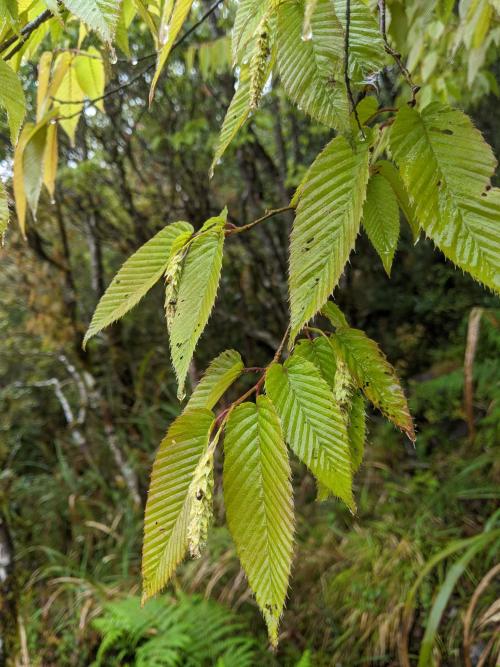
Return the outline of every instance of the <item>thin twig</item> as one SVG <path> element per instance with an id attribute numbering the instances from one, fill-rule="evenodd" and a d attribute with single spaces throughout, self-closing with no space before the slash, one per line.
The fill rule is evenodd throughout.
<path id="1" fill-rule="evenodd" d="M 242 233 L 267 220 L 279 214 L 290 211 L 294 210 L 294 207 L 290 206 L 280 208 L 269 211 L 263 216 L 257 219 L 252 222 L 240 227 L 236 226 L 229 222 L 229 228 L 225 232 L 225 237 L 230 236 Z"/>
<path id="2" fill-rule="evenodd" d="M 20 40 L 14 49 L 11 50 L 7 56 L 5 56 L 4 60 L 8 60 L 20 50 L 31 34 L 33 32 L 44 23 L 48 20 L 53 17 L 53 13 L 48 9 L 44 11 L 37 17 L 23 27 L 18 35 L 14 35 L 3 42 L 0 46 L 0 53 L 3 53 L 19 39 Z"/>
<path id="3" fill-rule="evenodd" d="M 420 89 L 420 87 L 413 82 L 410 72 L 403 63 L 401 54 L 392 48 L 389 43 L 387 35 L 386 22 L 386 4 L 385 0 L 378 0 L 379 20 L 380 31 L 384 42 L 385 51 L 393 58 L 410 88 L 412 93 L 412 100 L 409 102 L 410 106 L 415 106 L 416 102 L 416 96 Z"/>
<path id="4" fill-rule="evenodd" d="M 379 109 L 374 113 L 366 119 L 364 124 L 367 125 L 379 115 L 383 113 L 397 113 L 398 109 L 395 107 L 384 107 Z"/>
<path id="5" fill-rule="evenodd" d="M 349 75 L 349 54 L 350 32 L 350 23 L 351 17 L 350 4 L 350 0 L 346 0 L 346 11 L 345 20 L 346 26 L 345 30 L 344 53 L 344 76 L 345 84 L 350 103 L 358 126 L 364 139 L 365 137 L 364 131 L 362 127 L 352 91 Z"/>

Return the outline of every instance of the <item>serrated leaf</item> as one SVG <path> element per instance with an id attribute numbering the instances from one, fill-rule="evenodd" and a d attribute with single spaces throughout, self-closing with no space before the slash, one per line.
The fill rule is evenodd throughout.
<path id="1" fill-rule="evenodd" d="M 237 6 L 232 36 L 232 51 L 233 65 L 237 64 L 243 54 L 247 57 L 246 49 L 268 7 L 267 0 L 241 0 Z"/>
<path id="2" fill-rule="evenodd" d="M 355 505 L 352 493 L 352 475 L 349 446 L 346 424 L 330 388 L 316 367 L 311 363 L 295 355 L 283 365 L 273 363 L 266 375 L 266 391 L 276 408 L 282 422 L 286 440 L 296 454 L 314 474 L 319 481 L 354 511 Z"/>
<path id="3" fill-rule="evenodd" d="M 186 222 L 177 222 L 167 226 L 141 247 L 123 264 L 99 302 L 94 313 L 92 320 L 83 342 L 84 347 L 90 338 L 109 325 L 119 319 L 138 303 L 142 298 L 161 277 L 167 266 L 172 245 L 179 235 L 186 232 L 193 232 L 193 228 Z"/>
<path id="4" fill-rule="evenodd" d="M 293 340 L 302 327 L 315 315 L 326 302 L 343 272 L 358 235 L 368 179 L 368 145 L 362 144 L 353 149 L 345 137 L 336 137 L 318 156 L 308 172 L 308 177 L 301 190 L 291 238 L 289 291 L 291 306 L 291 340 Z"/>
<path id="5" fill-rule="evenodd" d="M 210 433 L 214 422 L 214 416 L 210 411 L 198 409 L 185 412 L 173 422 L 159 448 L 153 467 L 145 513 L 142 568 L 143 582 L 143 600 L 147 599 L 158 592 L 167 584 L 175 569 L 187 552 L 188 544 L 188 529 L 193 496 L 189 491 L 199 464 L 208 446 Z"/>
<path id="6" fill-rule="evenodd" d="M 0 245 L 4 245 L 3 244 L 4 235 L 8 225 L 10 216 L 9 212 L 7 192 L 6 191 L 3 183 L 0 180 Z"/>
<path id="7" fill-rule="evenodd" d="M 404 431 L 411 440 L 415 440 L 414 428 L 404 393 L 394 369 L 389 363 L 375 341 L 371 340 L 363 331 L 353 328 L 346 327 L 338 329 L 331 339 L 341 357 L 345 362 L 356 384 L 373 404 L 377 408 L 392 422 Z"/>
<path id="8" fill-rule="evenodd" d="M 377 20 L 363 0 L 351 0 L 350 7 L 349 74 L 353 83 L 361 83 L 372 74 L 381 70 L 386 63 L 386 55 Z M 346 24 L 346 0 L 334 0 L 335 10 L 344 28 Z"/>
<path id="9" fill-rule="evenodd" d="M 293 354 L 306 360 L 315 365 L 318 370 L 331 389 L 333 389 L 335 380 L 336 364 L 335 356 L 330 342 L 323 337 L 319 337 L 312 340 L 301 340 L 296 343 Z"/>
<path id="10" fill-rule="evenodd" d="M 163 41 L 160 41 L 161 47 L 157 59 L 157 63 L 155 73 L 151 84 L 149 96 L 149 103 L 152 103 L 158 80 L 170 54 L 171 50 L 190 11 L 194 0 L 176 0 L 170 19 L 168 26 L 163 28 L 165 37 Z"/>
<path id="11" fill-rule="evenodd" d="M 433 103 L 420 112 L 415 109 L 401 108 L 391 131 L 391 149 L 415 209 L 416 215 L 423 229 L 445 255 L 458 266 L 495 291 L 500 292 L 500 255 L 498 213 L 498 195 L 488 195 L 490 180 L 496 166 L 496 160 L 490 148 L 465 114 L 439 103 Z"/>
<path id="12" fill-rule="evenodd" d="M 365 400 L 360 392 L 356 392 L 352 397 L 347 416 L 348 420 L 347 428 L 351 457 L 351 461 L 353 473 L 357 472 L 361 465 L 364 455 L 364 449 L 366 437 L 366 419 Z"/>
<path id="13" fill-rule="evenodd" d="M 102 38 L 106 42 L 111 43 L 113 39 L 120 12 L 120 0 L 63 0 L 63 4 L 76 16 L 81 20 L 92 30 L 96 31 Z"/>
<path id="14" fill-rule="evenodd" d="M 7 112 L 12 145 L 16 144 L 18 136 L 26 111 L 26 103 L 23 88 L 18 77 L 11 67 L 0 57 L 0 104 Z"/>
<path id="15" fill-rule="evenodd" d="M 91 100 L 99 98 L 104 94 L 105 82 L 105 77 L 104 64 L 100 52 L 94 47 L 90 47 L 86 53 L 81 53 L 75 58 L 73 66 L 74 66 L 78 83 L 85 96 Z M 102 111 L 104 111 L 103 100 L 99 100 L 94 104 Z"/>
<path id="16" fill-rule="evenodd" d="M 197 408 L 201 408 L 212 409 L 222 396 L 241 374 L 243 372 L 244 366 L 240 354 L 233 350 L 226 350 L 213 360 L 193 392 L 186 406 L 186 410 Z"/>
<path id="17" fill-rule="evenodd" d="M 349 108 L 346 90 L 342 79 L 343 47 L 344 40 L 342 28 L 336 16 L 333 4 L 330 0 L 318 0 L 311 17 L 312 36 L 306 42 L 302 38 L 304 18 L 304 4 L 298 0 L 279 4 L 277 15 L 277 60 L 281 81 L 288 96 L 302 110 L 316 120 L 328 126 L 344 131 L 349 130 Z"/>
<path id="18" fill-rule="evenodd" d="M 293 543 L 293 506 L 290 465 L 277 414 L 270 400 L 264 396 L 259 396 L 256 403 L 243 403 L 233 411 L 227 425 L 224 447 L 224 498 L 229 529 L 235 542 L 239 558 L 267 624 L 271 643 L 277 645 L 278 624 L 285 602 L 291 567 Z"/>
<path id="19" fill-rule="evenodd" d="M 400 224 L 399 219 L 399 209 L 396 197 L 391 186 L 386 179 L 375 173 L 368 182 L 366 199 L 364 204 L 362 224 L 373 246 L 377 252 L 383 264 L 386 273 L 390 276 L 393 261 L 399 237 Z"/>
<path id="20" fill-rule="evenodd" d="M 221 273 L 224 237 L 224 229 L 228 213 L 224 212 L 218 217 L 212 218 L 206 222 L 191 244 L 183 264 L 178 290 L 176 307 L 170 326 L 170 346 L 172 360 L 178 380 L 178 396 L 180 401 L 184 394 L 184 384 L 195 347 L 206 325 L 215 301 Z"/>
<path id="21" fill-rule="evenodd" d="M 345 316 L 340 309 L 334 302 L 330 300 L 324 306 L 321 311 L 322 315 L 326 317 L 335 328 L 344 327 L 349 326 L 347 320 Z"/>
<path id="22" fill-rule="evenodd" d="M 414 207 L 411 203 L 405 186 L 397 169 L 392 163 L 386 160 L 378 160 L 374 167 L 374 172 L 379 174 L 388 181 L 391 186 L 400 207 L 412 231 L 414 241 L 417 241 L 420 233 L 420 227 L 418 221 L 416 220 Z"/>

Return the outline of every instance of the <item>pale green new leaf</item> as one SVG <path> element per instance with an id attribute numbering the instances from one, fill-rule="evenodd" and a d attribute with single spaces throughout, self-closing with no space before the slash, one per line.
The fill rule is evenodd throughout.
<path id="1" fill-rule="evenodd" d="M 187 404 L 186 409 L 201 408 L 212 409 L 226 391 L 242 373 L 244 366 L 240 354 L 233 350 L 226 350 L 213 360 L 208 367 L 205 373 L 196 387 Z"/>
<path id="2" fill-rule="evenodd" d="M 326 317 L 335 328 L 347 327 L 349 326 L 347 320 L 345 316 L 340 309 L 334 302 L 330 300 L 324 306 L 321 311 L 322 315 Z"/>
<path id="3" fill-rule="evenodd" d="M 167 584 L 175 569 L 184 557 L 188 547 L 188 530 L 194 496 L 190 491 L 193 480 L 196 476 L 197 469 L 208 446 L 210 433 L 214 422 L 214 415 L 209 411 L 202 408 L 184 413 L 173 422 L 159 448 L 153 467 L 145 514 L 142 568 L 143 582 L 143 600 L 147 599 L 158 592 Z"/>
<path id="4" fill-rule="evenodd" d="M 86 24 L 91 29 L 95 31 L 101 36 L 104 41 L 110 43 L 113 39 L 120 12 L 120 0 L 63 0 L 63 4 L 76 16 Z"/>
<path id="5" fill-rule="evenodd" d="M 363 0 L 351 0 L 350 7 L 349 71 L 350 78 L 355 83 L 360 83 L 370 75 L 382 69 L 386 63 L 386 55 L 377 20 Z M 334 0 L 335 10 L 345 29 L 346 21 L 346 0 Z"/>
<path id="6" fill-rule="evenodd" d="M 75 143 L 75 134 L 83 107 L 85 93 L 81 88 L 76 73 L 75 62 L 78 57 L 71 54 L 67 60 L 68 53 L 62 53 L 56 63 L 56 70 L 59 64 L 62 70 L 64 68 L 64 74 L 55 94 L 57 101 L 61 102 L 59 123 L 68 136 L 72 145 Z M 52 94 L 53 82 L 49 88 L 49 94 Z"/>
<path id="7" fill-rule="evenodd" d="M 399 237 L 400 226 L 398 202 L 391 186 L 387 180 L 379 175 L 375 174 L 370 178 L 367 188 L 367 194 L 363 211 L 363 226 L 371 242 L 381 259 L 386 272 L 390 276 L 393 261 Z"/>
<path id="8" fill-rule="evenodd" d="M 365 400 L 360 392 L 356 392 L 351 399 L 351 403 L 348 410 L 348 424 L 347 428 L 351 457 L 352 471 L 356 473 L 362 462 L 364 454 L 364 448 L 366 437 L 366 419 Z"/>
<path id="9" fill-rule="evenodd" d="M 242 55 L 249 56 L 246 52 L 249 43 L 253 37 L 257 28 L 269 5 L 268 0 L 240 0 L 237 6 L 232 36 L 232 49 L 233 65 L 237 65 Z"/>
<path id="10" fill-rule="evenodd" d="M 339 407 L 334 400 L 333 393 L 315 365 L 306 360 L 294 355 L 284 365 L 274 364 L 270 367 L 266 375 L 266 391 L 276 408 L 281 419 L 286 439 L 295 453 L 308 467 L 320 482 L 343 501 L 353 511 L 355 507 L 352 491 L 352 474 L 348 436 L 345 421 Z"/>
<path id="11" fill-rule="evenodd" d="M 105 77 L 104 64 L 100 53 L 95 47 L 90 47 L 86 53 L 82 53 L 77 56 L 74 61 L 74 66 L 78 83 L 85 96 L 92 100 L 100 97 L 104 94 L 105 82 Z M 103 100 L 98 100 L 95 105 L 102 111 L 104 111 Z"/>
<path id="12" fill-rule="evenodd" d="M 157 63 L 155 73 L 151 85 L 149 96 L 149 103 L 152 103 L 158 80 L 165 65 L 175 42 L 190 11 L 194 0 L 176 0 L 169 22 L 167 27 L 162 26 L 165 36 L 164 40 L 160 42 L 161 47 L 157 59 Z"/>
<path id="13" fill-rule="evenodd" d="M 284 606 L 291 567 L 294 523 L 290 465 L 277 414 L 270 400 L 264 396 L 259 396 L 256 403 L 243 403 L 233 411 L 227 425 L 224 447 L 224 498 L 229 529 L 234 540 L 241 563 L 267 624 L 271 643 L 277 645 L 278 623 Z"/>
<path id="14" fill-rule="evenodd" d="M 368 143 L 353 148 L 344 137 L 337 137 L 328 144 L 312 165 L 301 190 L 291 238 L 289 290 L 291 306 L 291 339 L 293 340 L 302 327 L 321 309 L 337 284 L 352 250 L 358 234 L 369 174 L 368 163 Z"/>
<path id="15" fill-rule="evenodd" d="M 416 215 L 423 229 L 445 255 L 459 267 L 493 290 L 500 292 L 500 219 L 498 215 L 498 194 L 490 191 L 490 179 L 496 167 L 496 161 L 491 149 L 466 115 L 459 111 L 438 103 L 433 103 L 420 112 L 415 109 L 401 108 L 391 131 L 391 149 L 415 209 Z"/>
<path id="16" fill-rule="evenodd" d="M 398 202 L 399 206 L 409 225 L 412 231 L 414 240 L 417 241 L 420 231 L 420 227 L 415 215 L 414 207 L 411 203 L 405 186 L 397 169 L 392 163 L 386 160 L 378 160 L 374 167 L 374 172 L 386 179 L 391 186 Z"/>
<path id="17" fill-rule="evenodd" d="M 142 298 L 162 276 L 167 266 L 172 245 L 178 236 L 187 232 L 193 232 L 193 228 L 186 222 L 177 222 L 167 226 L 141 247 L 130 257 L 126 261 L 115 276 L 96 308 L 90 325 L 83 342 L 84 347 L 90 338 L 115 321 L 119 319 L 138 303 Z"/>
<path id="18" fill-rule="evenodd" d="M 23 89 L 18 77 L 11 67 L 0 57 L 0 106 L 4 108 L 7 112 L 12 144 L 15 144 L 25 115 L 26 107 L 25 97 Z"/>
<path id="19" fill-rule="evenodd" d="M 346 327 L 338 329 L 331 339 L 339 354 L 345 362 L 356 384 L 370 401 L 392 422 L 404 431 L 411 440 L 415 440 L 414 428 L 404 393 L 394 369 L 389 363 L 374 340 L 370 339 L 363 331 L 353 328 Z"/>
<path id="20" fill-rule="evenodd" d="M 322 336 L 312 340 L 305 339 L 298 341 L 294 349 L 294 356 L 298 356 L 314 364 L 331 389 L 334 387 L 336 367 L 336 361 L 332 346 L 325 337 Z"/>
<path id="21" fill-rule="evenodd" d="M 8 200 L 7 193 L 4 186 L 2 182 L 0 182 L 0 244 L 3 245 L 3 238 L 9 222 L 9 213 Z"/>
<path id="22" fill-rule="evenodd" d="M 178 380 L 178 396 L 180 401 L 184 395 L 184 386 L 187 373 L 195 348 L 208 320 L 215 301 L 221 273 L 224 237 L 224 229 L 228 213 L 224 211 L 221 216 L 209 219 L 204 225 L 191 244 L 183 264 L 177 295 L 177 301 L 170 325 L 170 345 L 172 361 Z"/>
<path id="23" fill-rule="evenodd" d="M 304 4 L 298 0 L 281 3 L 278 8 L 277 35 L 277 60 L 281 81 L 288 96 L 302 110 L 316 120 L 330 127 L 346 132 L 349 128 L 349 108 L 346 90 L 342 77 L 344 41 L 342 27 L 336 16 L 332 0 L 318 0 L 311 16 L 312 39 L 303 40 Z"/>

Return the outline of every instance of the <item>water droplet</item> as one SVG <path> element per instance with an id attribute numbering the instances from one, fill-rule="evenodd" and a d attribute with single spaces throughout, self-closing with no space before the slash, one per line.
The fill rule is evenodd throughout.
<path id="1" fill-rule="evenodd" d="M 301 37 L 302 41 L 306 42 L 311 40 L 313 35 L 312 32 L 312 28 L 309 26 L 308 28 L 304 30 Z"/>
<path id="2" fill-rule="evenodd" d="M 138 59 L 135 57 L 134 56 L 131 60 L 132 67 L 133 66 L 137 66 L 138 62 Z"/>
<path id="3" fill-rule="evenodd" d="M 57 204 L 56 203 L 56 201 L 54 197 L 53 196 L 50 200 L 50 204 L 53 205 Z"/>
<path id="4" fill-rule="evenodd" d="M 110 46 L 109 49 L 109 58 L 112 65 L 113 63 L 113 65 L 117 63 L 118 59 L 115 48 L 112 46 Z"/>

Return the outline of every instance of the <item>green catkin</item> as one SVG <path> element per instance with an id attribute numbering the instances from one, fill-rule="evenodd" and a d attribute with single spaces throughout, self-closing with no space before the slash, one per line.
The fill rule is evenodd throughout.
<path id="1" fill-rule="evenodd" d="M 208 535 L 208 531 L 213 515 L 213 488 L 214 484 L 213 473 L 213 462 L 214 448 L 210 447 L 206 452 L 201 460 L 194 474 L 189 493 L 190 495 L 190 506 L 187 530 L 188 546 L 191 557 L 198 558 L 201 556 L 201 550 L 206 543 Z"/>
<path id="2" fill-rule="evenodd" d="M 252 57 L 250 65 L 251 78 L 250 89 L 250 107 L 255 110 L 260 103 L 264 86 L 266 82 L 267 67 L 267 63 L 270 53 L 270 29 L 268 16 L 266 14 L 261 21 L 257 29 L 258 36 L 255 53 Z"/>

